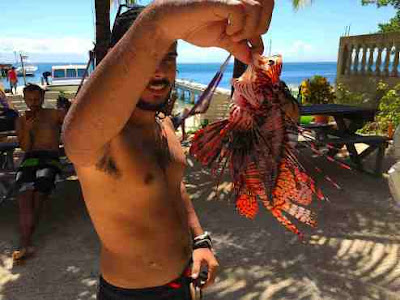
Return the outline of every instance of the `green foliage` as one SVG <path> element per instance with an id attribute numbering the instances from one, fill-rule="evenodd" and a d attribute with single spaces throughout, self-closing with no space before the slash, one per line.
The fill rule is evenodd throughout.
<path id="1" fill-rule="evenodd" d="M 335 98 L 335 94 L 333 88 L 325 77 L 316 75 L 311 78 L 306 80 L 301 83 L 300 90 L 300 95 L 301 103 L 305 105 L 318 104 L 324 104 L 333 103 Z"/>
<path id="2" fill-rule="evenodd" d="M 293 5 L 294 9 L 298 10 L 299 8 L 312 3 L 312 0 L 292 0 Z"/>
<path id="3" fill-rule="evenodd" d="M 383 33 L 396 32 L 400 32 L 400 12 L 399 10 L 396 14 L 396 16 L 390 19 L 388 23 L 379 24 L 379 32 Z"/>
<path id="4" fill-rule="evenodd" d="M 336 96 L 335 103 L 342 104 L 352 105 L 355 106 L 364 105 L 367 98 L 363 93 L 358 93 L 349 91 L 346 86 L 342 84 L 338 84 L 336 88 Z"/>
<path id="5" fill-rule="evenodd" d="M 390 5 L 391 5 L 397 9 L 400 9 L 400 0 L 362 0 L 362 4 L 364 5 L 375 4 L 379 7 Z"/>
<path id="6" fill-rule="evenodd" d="M 383 96 L 380 101 L 379 106 L 379 112 L 376 117 L 376 121 L 366 124 L 360 132 L 362 133 L 387 134 L 390 123 L 394 129 L 395 128 L 400 125 L 400 83 L 390 89 L 386 83 L 380 82 L 378 86 L 378 91 L 382 92 Z"/>
<path id="7" fill-rule="evenodd" d="M 392 6 L 396 9 L 398 10 L 395 17 L 391 18 L 387 23 L 382 23 L 378 25 L 380 34 L 381 33 L 398 32 L 400 32 L 400 0 L 362 0 L 362 5 L 376 4 L 378 8 L 379 7 L 391 5 Z"/>
<path id="8" fill-rule="evenodd" d="M 400 84 L 398 84 L 392 88 L 388 88 L 386 84 L 381 83 L 378 88 L 385 92 L 384 96 L 381 98 L 379 108 L 380 111 L 377 118 L 379 122 L 380 121 L 386 123 L 392 122 L 395 129 L 400 123 Z"/>

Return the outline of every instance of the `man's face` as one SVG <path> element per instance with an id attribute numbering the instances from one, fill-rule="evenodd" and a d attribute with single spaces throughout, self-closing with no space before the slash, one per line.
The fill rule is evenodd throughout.
<path id="1" fill-rule="evenodd" d="M 150 80 L 146 88 L 141 96 L 140 101 L 144 102 L 148 104 L 156 106 L 165 102 L 168 100 L 171 89 L 175 81 L 176 75 L 176 56 L 177 58 L 176 44 L 173 44 L 168 51 L 158 66 L 153 76 Z"/>
<path id="2" fill-rule="evenodd" d="M 39 91 L 27 91 L 25 92 L 24 93 L 24 98 L 25 102 L 29 109 L 33 111 L 38 109 L 42 106 L 44 98 L 44 94 Z"/>

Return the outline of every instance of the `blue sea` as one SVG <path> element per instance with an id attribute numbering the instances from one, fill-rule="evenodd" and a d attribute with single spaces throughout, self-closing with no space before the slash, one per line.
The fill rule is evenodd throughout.
<path id="1" fill-rule="evenodd" d="M 310 62 L 308 63 L 286 63 L 284 64 L 281 78 L 291 87 L 296 87 L 305 79 L 317 75 L 328 77 L 329 82 L 334 83 L 336 78 L 336 62 Z M 177 78 L 190 80 L 204 84 L 208 84 L 221 65 L 217 63 L 204 63 L 200 64 L 190 63 L 179 64 Z M 41 83 L 41 74 L 46 71 L 51 71 L 51 66 L 62 65 L 67 65 L 70 63 L 35 63 L 38 68 L 34 77 L 27 77 L 27 82 L 36 83 Z M 227 69 L 221 82 L 219 87 L 230 89 L 230 80 L 232 76 L 233 68 L 233 64 L 230 64 Z M 7 88 L 8 84 L 4 78 L 0 79 Z M 23 85 L 23 78 L 19 77 L 19 85 Z M 87 63 L 80 63 L 84 65 Z"/>

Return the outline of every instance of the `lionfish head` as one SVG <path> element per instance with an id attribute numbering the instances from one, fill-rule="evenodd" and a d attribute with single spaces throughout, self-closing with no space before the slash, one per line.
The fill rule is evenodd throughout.
<path id="1" fill-rule="evenodd" d="M 253 63 L 249 66 L 240 78 L 234 79 L 232 83 L 235 90 L 233 96 L 233 100 L 235 104 L 242 107 L 246 107 L 250 106 L 255 109 L 259 108 L 265 98 L 265 90 L 277 87 L 280 81 L 279 77 L 282 69 L 282 58 L 280 55 L 269 57 L 259 55 L 255 55 L 253 59 Z"/>

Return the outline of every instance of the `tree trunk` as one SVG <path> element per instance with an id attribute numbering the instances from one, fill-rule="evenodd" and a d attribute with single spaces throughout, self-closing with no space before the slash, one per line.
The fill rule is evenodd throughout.
<path id="1" fill-rule="evenodd" d="M 245 71 L 247 67 L 248 66 L 235 58 L 234 63 L 233 75 L 232 78 L 239 78 Z M 232 85 L 231 92 L 231 97 L 233 94 L 234 89 Z"/>
<path id="2" fill-rule="evenodd" d="M 109 47 L 110 35 L 110 0 L 95 0 L 96 22 L 96 40 L 95 53 L 96 65 L 98 65 L 107 53 Z"/>

